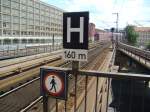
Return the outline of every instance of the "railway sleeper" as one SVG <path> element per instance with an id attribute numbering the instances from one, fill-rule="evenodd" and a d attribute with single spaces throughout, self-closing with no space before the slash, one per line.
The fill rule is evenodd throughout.
<path id="1" fill-rule="evenodd" d="M 17 68 L 11 72 L 15 73 L 19 73 L 23 70 L 21 69 L 23 68 L 19 67 Z"/>

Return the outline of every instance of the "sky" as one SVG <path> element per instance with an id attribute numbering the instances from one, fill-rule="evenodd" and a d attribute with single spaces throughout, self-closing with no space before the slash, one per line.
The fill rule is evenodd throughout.
<path id="1" fill-rule="evenodd" d="M 40 0 L 42 1 L 49 4 L 53 5 L 64 10 L 68 12 L 89 11 L 90 15 L 90 22 L 94 23 L 96 26 L 96 28 L 105 29 L 105 28 L 109 29 L 112 27 L 116 27 L 116 23 L 115 23 L 117 18 L 116 14 L 112 14 L 115 13 L 119 13 L 119 20 L 118 25 L 119 23 L 119 28 L 123 28 L 127 25 L 130 24 L 138 26 L 146 27 L 150 27 L 150 0 Z"/>

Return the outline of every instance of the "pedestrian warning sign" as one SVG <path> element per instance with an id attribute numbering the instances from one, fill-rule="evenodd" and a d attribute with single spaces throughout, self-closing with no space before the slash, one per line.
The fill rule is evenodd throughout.
<path id="1" fill-rule="evenodd" d="M 66 72 L 61 71 L 52 69 L 49 69 L 41 68 L 41 75 L 40 73 L 41 81 L 41 92 L 43 95 L 47 95 L 55 98 L 62 99 L 66 100 L 67 98 L 67 77 Z"/>
<path id="2" fill-rule="evenodd" d="M 58 94 L 62 92 L 63 89 L 64 91 L 64 84 L 62 80 L 61 81 L 61 77 L 60 79 L 56 74 L 57 73 L 51 73 L 47 75 L 44 80 L 44 85 L 46 90 L 50 93 L 56 95 L 54 94 Z"/>

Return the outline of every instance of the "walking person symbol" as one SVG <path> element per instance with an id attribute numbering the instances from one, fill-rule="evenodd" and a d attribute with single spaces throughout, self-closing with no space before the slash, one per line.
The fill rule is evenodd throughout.
<path id="1" fill-rule="evenodd" d="M 52 76 L 52 81 L 51 79 L 50 84 L 51 86 L 50 91 L 54 89 L 55 93 L 56 91 L 56 85 L 55 76 Z"/>

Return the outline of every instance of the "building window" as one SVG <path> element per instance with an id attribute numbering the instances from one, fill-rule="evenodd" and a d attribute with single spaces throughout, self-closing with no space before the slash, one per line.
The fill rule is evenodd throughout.
<path id="1" fill-rule="evenodd" d="M 10 7 L 7 7 L 3 6 L 3 13 L 10 14 Z"/>
<path id="2" fill-rule="evenodd" d="M 35 7 L 38 8 L 40 7 L 40 4 L 37 2 L 35 2 Z"/>
<path id="3" fill-rule="evenodd" d="M 45 11 L 43 10 L 41 10 L 40 13 L 41 15 L 45 15 Z"/>
<path id="4" fill-rule="evenodd" d="M 41 27 L 41 30 L 45 31 L 45 27 Z"/>
<path id="5" fill-rule="evenodd" d="M 40 14 L 40 10 L 36 8 L 35 7 L 35 12 L 36 14 Z"/>
<path id="6" fill-rule="evenodd" d="M 33 23 L 34 23 L 32 19 L 29 19 L 28 21 L 29 25 L 33 25 Z"/>
<path id="7" fill-rule="evenodd" d="M 35 23 L 35 25 L 40 25 L 40 21 L 36 20 Z"/>
<path id="8" fill-rule="evenodd" d="M 35 14 L 34 18 L 35 16 L 35 20 L 39 20 L 40 19 L 40 15 L 36 14 Z"/>
<path id="9" fill-rule="evenodd" d="M 21 35 L 27 35 L 27 32 L 25 31 L 21 31 Z"/>
<path id="10" fill-rule="evenodd" d="M 45 26 L 45 22 L 42 21 L 41 24 L 41 26 Z"/>
<path id="11" fill-rule="evenodd" d="M 19 3 L 15 2 L 11 2 L 11 4 L 12 8 L 17 9 L 19 9 Z"/>
<path id="12" fill-rule="evenodd" d="M 2 1 L 3 5 L 5 5 L 10 7 L 10 0 L 4 0 Z"/>
<path id="13" fill-rule="evenodd" d="M 33 35 L 35 33 L 31 32 L 28 32 L 29 35 Z"/>
<path id="14" fill-rule="evenodd" d="M 6 34 L 6 30 L 3 30 L 3 34 L 5 35 Z"/>
<path id="15" fill-rule="evenodd" d="M 35 26 L 35 30 L 40 30 L 40 26 Z"/>
<path id="16" fill-rule="evenodd" d="M 45 21 L 45 17 L 43 16 L 41 16 L 41 21 Z"/>
<path id="17" fill-rule="evenodd" d="M 29 6 L 33 6 L 33 2 L 35 1 L 32 0 L 28 0 L 28 4 Z"/>
<path id="18" fill-rule="evenodd" d="M 29 25 L 28 28 L 29 29 L 33 30 L 34 28 L 34 26 L 33 25 Z"/>
<path id="19" fill-rule="evenodd" d="M 20 17 L 13 16 L 13 23 L 20 23 L 19 18 Z"/>
<path id="20" fill-rule="evenodd" d="M 2 22 L 0 20 L 0 28 L 2 28 Z"/>
<path id="21" fill-rule="evenodd" d="M 4 21 L 3 26 L 4 27 L 6 27 L 6 23 Z"/>
<path id="22" fill-rule="evenodd" d="M 45 39 L 40 39 L 41 43 L 45 43 Z"/>
<path id="23" fill-rule="evenodd" d="M 18 2 L 18 4 L 20 0 L 11 0 L 9 1 Z"/>
<path id="24" fill-rule="evenodd" d="M 27 28 L 27 26 L 25 25 L 21 25 L 21 30 L 26 30 Z"/>
<path id="25" fill-rule="evenodd" d="M 11 35 L 11 31 L 9 30 L 5 30 L 4 28 L 3 33 L 5 35 Z"/>
<path id="26" fill-rule="evenodd" d="M 47 10 L 45 13 L 46 16 L 50 16 L 50 14 Z"/>
<path id="27" fill-rule="evenodd" d="M 50 31 L 50 28 L 48 27 L 46 27 L 46 31 Z"/>
<path id="28" fill-rule="evenodd" d="M 21 18 L 21 22 L 22 24 L 26 24 L 27 23 L 27 19 L 25 18 Z"/>
<path id="29" fill-rule="evenodd" d="M 29 39 L 28 41 L 29 43 L 33 43 L 34 40 L 33 39 Z"/>
<path id="30" fill-rule="evenodd" d="M 27 0 L 19 0 L 22 2 L 20 3 L 27 4 Z"/>
<path id="31" fill-rule="evenodd" d="M 43 32 L 42 31 L 41 36 L 45 36 L 45 33 Z"/>
<path id="32" fill-rule="evenodd" d="M 3 27 L 5 28 L 9 28 L 10 30 L 10 25 L 11 27 L 10 23 L 4 22 L 3 23 Z"/>
<path id="33" fill-rule="evenodd" d="M 23 39 L 22 38 L 21 43 L 26 44 L 27 43 L 27 39 Z"/>
<path id="34" fill-rule="evenodd" d="M 29 6 L 28 8 L 28 12 L 33 12 L 33 7 Z"/>
<path id="35" fill-rule="evenodd" d="M 35 32 L 36 37 L 37 36 L 40 36 L 40 32 Z"/>
<path id="36" fill-rule="evenodd" d="M 28 18 L 33 19 L 33 13 L 28 13 Z"/>
<path id="37" fill-rule="evenodd" d="M 15 30 L 19 30 L 19 24 L 13 24 L 13 29 Z M 17 33 L 16 32 L 16 34 L 17 34 Z"/>
<path id="38" fill-rule="evenodd" d="M 13 43 L 16 44 L 20 43 L 19 42 L 19 39 L 15 39 L 17 38 L 13 39 Z M 15 35 L 15 32 L 14 33 Z"/>
<path id="39" fill-rule="evenodd" d="M 27 18 L 26 17 L 26 15 L 27 13 L 23 11 L 21 13 L 21 17 Z"/>
<path id="40" fill-rule="evenodd" d="M 50 18 L 49 17 L 45 17 L 45 21 L 48 22 L 49 22 Z"/>
<path id="41" fill-rule="evenodd" d="M 11 17 L 8 15 L 3 15 L 3 21 L 10 22 L 11 21 Z"/>
<path id="42" fill-rule="evenodd" d="M 41 41 L 38 39 L 36 39 L 35 42 L 38 43 Z"/>
<path id="43" fill-rule="evenodd" d="M 17 16 L 19 16 L 19 10 L 13 9 L 12 10 L 12 15 Z"/>
<path id="44" fill-rule="evenodd" d="M 40 7 L 41 10 L 45 10 L 46 6 L 41 4 Z"/>
<path id="45" fill-rule="evenodd" d="M 26 11 L 27 7 L 26 5 L 22 4 L 21 5 L 21 10 L 22 10 Z"/>

